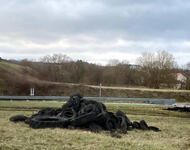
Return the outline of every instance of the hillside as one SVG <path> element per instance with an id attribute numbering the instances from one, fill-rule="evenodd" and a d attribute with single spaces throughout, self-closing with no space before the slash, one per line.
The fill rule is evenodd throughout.
<path id="1" fill-rule="evenodd" d="M 52 82 L 40 79 L 39 80 L 40 73 L 33 69 L 27 66 L 24 66 L 4 61 L 3 61 L 1 62 L 0 63 L 0 95 L 29 95 L 30 88 L 35 88 L 35 95 L 71 95 L 74 93 L 81 93 L 86 95 L 88 94 L 92 96 L 97 96 L 96 94 L 98 90 L 94 88 L 83 86 L 85 85 L 66 83 L 56 82 Z"/>
<path id="2" fill-rule="evenodd" d="M 53 96 L 60 95 L 66 96 L 71 95 L 76 93 L 80 93 L 86 96 L 98 96 L 99 94 L 99 87 L 97 86 L 88 85 L 82 84 L 78 84 L 48 81 L 42 79 L 41 77 L 41 73 L 34 69 L 28 66 L 25 66 L 8 62 L 4 61 L 0 62 L 0 95 L 29 95 L 30 88 L 35 88 L 35 95 L 49 95 Z M 140 97 L 151 98 L 149 97 L 158 98 L 175 98 L 177 101 L 182 102 L 190 102 L 190 91 L 188 90 L 182 90 L 160 89 L 137 88 L 121 87 L 117 87 L 103 86 L 102 89 L 102 96 L 113 97 Z"/>
<path id="3" fill-rule="evenodd" d="M 10 95 L 18 93 L 22 94 L 26 92 L 26 90 L 25 89 L 31 85 L 33 83 L 37 82 L 38 80 L 36 77 L 38 73 L 33 70 L 29 67 L 25 67 L 17 64 L 10 63 L 10 62 L 3 61 L 1 62 L 0 63 L 0 93 L 5 94 L 10 94 Z"/>

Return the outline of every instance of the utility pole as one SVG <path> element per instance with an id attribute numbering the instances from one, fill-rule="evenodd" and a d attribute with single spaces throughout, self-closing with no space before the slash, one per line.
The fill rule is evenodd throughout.
<path id="1" fill-rule="evenodd" d="M 30 88 L 30 96 L 34 96 L 34 88 Z"/>
<path id="2" fill-rule="evenodd" d="M 102 95 L 102 83 L 100 83 L 99 93 L 99 97 L 103 96 Z"/>

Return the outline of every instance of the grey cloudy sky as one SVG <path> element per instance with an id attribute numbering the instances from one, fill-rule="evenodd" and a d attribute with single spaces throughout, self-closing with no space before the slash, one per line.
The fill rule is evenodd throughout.
<path id="1" fill-rule="evenodd" d="M 68 55 L 74 60 L 81 59 L 89 62 L 105 64 L 111 59 L 127 60 L 132 63 L 135 63 L 136 58 L 140 56 L 142 52 L 155 52 L 159 50 L 165 50 L 173 54 L 179 64 L 182 65 L 190 61 L 190 0 L 13 0 L 0 0 L 0 56 L 9 59 L 21 59 L 25 58 L 36 59 L 48 54 L 61 53 Z"/>

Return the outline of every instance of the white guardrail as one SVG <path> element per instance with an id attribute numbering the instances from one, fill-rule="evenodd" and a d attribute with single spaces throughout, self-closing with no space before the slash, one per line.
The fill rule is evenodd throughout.
<path id="1" fill-rule="evenodd" d="M 175 99 L 171 99 L 157 98 L 127 98 L 111 97 L 84 97 L 84 98 L 89 100 L 104 101 L 117 101 L 140 102 L 144 103 L 157 104 L 170 105 L 175 104 Z M 58 100 L 68 100 L 69 98 L 69 96 L 0 96 L 0 101 L 3 100 L 15 100 L 19 101 L 28 100 L 36 100 L 40 101 L 45 100 L 45 101 Z"/>

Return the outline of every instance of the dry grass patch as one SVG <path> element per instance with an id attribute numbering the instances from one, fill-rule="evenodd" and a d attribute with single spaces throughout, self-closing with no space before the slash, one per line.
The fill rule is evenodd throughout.
<path id="1" fill-rule="evenodd" d="M 139 87 L 140 88 L 134 87 L 124 87 L 110 86 L 102 86 L 103 89 L 114 89 L 123 90 L 121 89 L 126 90 L 132 90 L 143 91 L 158 92 L 173 92 L 177 93 L 175 92 L 179 93 L 182 92 L 189 93 L 190 91 L 190 90 L 183 90 L 169 89 L 159 89 L 147 88 L 143 87 L 145 88 Z M 93 85 L 86 85 L 86 86 L 94 88 L 101 88 L 99 86 Z"/>
<path id="2" fill-rule="evenodd" d="M 185 113 L 173 111 L 169 111 L 165 110 L 168 106 L 160 105 L 147 104 L 129 103 L 105 103 L 106 106 L 108 110 L 112 112 L 115 112 L 119 109 L 127 114 L 140 115 L 157 115 L 179 117 L 183 117 L 190 118 L 190 113 Z M 0 110 L 11 110 L 15 109 L 16 110 L 38 110 L 43 108 L 50 107 L 56 108 L 61 107 L 64 103 L 65 102 L 51 101 L 0 101 Z"/>
<path id="3" fill-rule="evenodd" d="M 18 149 L 27 150 L 37 150 L 42 149 L 55 150 L 64 150 L 62 149 L 71 150 L 117 150 L 115 149 L 124 150 L 162 150 L 181 150 L 179 149 L 188 150 L 189 148 L 190 142 L 189 132 L 190 134 L 190 119 L 174 117 L 151 116 L 143 115 L 127 115 L 132 120 L 139 121 L 143 119 L 147 121 L 149 125 L 153 125 L 158 127 L 163 131 L 159 132 L 148 131 L 134 130 L 129 132 L 120 139 L 113 138 L 109 136 L 109 132 L 93 133 L 88 131 L 78 130 L 58 129 L 60 128 L 52 129 L 33 129 L 29 128 L 27 124 L 21 123 L 13 123 L 9 121 L 9 117 L 16 114 L 24 114 L 29 116 L 35 112 L 29 111 L 0 111 L 0 146 L 0 150 L 14 150 Z"/>

